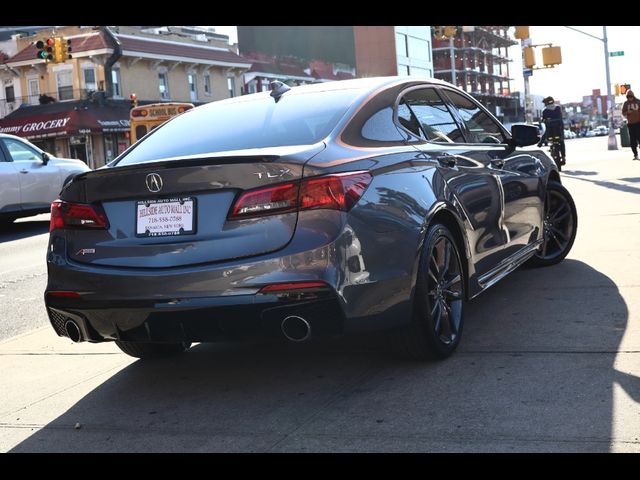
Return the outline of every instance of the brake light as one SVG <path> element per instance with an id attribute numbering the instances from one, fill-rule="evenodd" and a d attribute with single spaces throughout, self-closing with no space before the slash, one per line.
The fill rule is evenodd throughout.
<path id="1" fill-rule="evenodd" d="M 334 174 L 306 179 L 299 182 L 282 184 L 247 192 L 241 195 L 234 205 L 229 216 L 230 219 L 282 213 L 298 210 L 319 209 L 330 209 L 348 211 L 357 203 L 370 183 L 372 176 L 366 172 L 354 172 L 352 173 Z"/>
<path id="2" fill-rule="evenodd" d="M 72 203 L 56 200 L 51 205 L 51 209 L 50 232 L 59 229 L 69 228 L 78 229 L 88 228 L 93 229 L 107 229 L 109 225 L 105 213 L 98 207 L 87 204 Z"/>
<path id="3" fill-rule="evenodd" d="M 349 211 L 359 200 L 371 181 L 371 174 L 364 172 L 356 172 L 358 173 L 339 174 L 309 179 L 302 182 L 300 192 L 300 210 L 319 208 L 323 208 Z"/>
<path id="4" fill-rule="evenodd" d="M 288 183 L 243 193 L 233 207 L 231 217 L 239 217 L 266 214 L 282 213 L 295 210 L 297 206 L 298 186 L 296 183 Z"/>

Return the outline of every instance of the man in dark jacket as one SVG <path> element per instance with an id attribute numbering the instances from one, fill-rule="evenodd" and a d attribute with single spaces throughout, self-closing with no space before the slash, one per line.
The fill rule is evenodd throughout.
<path id="1" fill-rule="evenodd" d="M 555 136 L 560 138 L 560 145 L 561 163 L 563 166 L 566 162 L 566 152 L 564 138 L 564 125 L 563 121 L 562 110 L 560 106 L 555 104 L 554 98 L 550 96 L 543 99 L 543 103 L 546 104 L 542 114 L 542 119 L 546 126 L 545 138 L 548 139 Z"/>
<path id="2" fill-rule="evenodd" d="M 624 102 L 622 109 L 622 114 L 627 120 L 630 139 L 630 145 L 634 155 L 633 160 L 638 160 L 638 144 L 640 141 L 640 102 L 635 97 L 633 91 L 628 90 L 626 95 L 628 100 Z"/>

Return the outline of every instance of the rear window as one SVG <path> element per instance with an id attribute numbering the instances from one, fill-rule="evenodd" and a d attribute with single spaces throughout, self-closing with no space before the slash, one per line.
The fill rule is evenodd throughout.
<path id="1" fill-rule="evenodd" d="M 192 109 L 162 125 L 141 141 L 118 161 L 117 165 L 128 165 L 176 157 L 245 149 L 314 144 L 328 135 L 350 106 L 362 92 L 357 89 L 333 91 L 317 91 L 306 93 L 287 92 L 276 102 L 266 93 L 244 97 L 238 101 L 226 101 L 214 102 Z"/>

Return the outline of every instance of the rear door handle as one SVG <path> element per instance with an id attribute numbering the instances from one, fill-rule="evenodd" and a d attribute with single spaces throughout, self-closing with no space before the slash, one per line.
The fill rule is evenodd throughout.
<path id="1" fill-rule="evenodd" d="M 455 156 L 451 155 L 444 155 L 442 156 L 436 157 L 436 159 L 439 163 L 441 165 L 447 167 L 452 167 L 456 165 L 456 160 Z"/>
<path id="2" fill-rule="evenodd" d="M 20 173 L 25 174 L 29 173 L 30 172 L 26 169 L 22 169 L 21 171 L 20 169 Z"/>

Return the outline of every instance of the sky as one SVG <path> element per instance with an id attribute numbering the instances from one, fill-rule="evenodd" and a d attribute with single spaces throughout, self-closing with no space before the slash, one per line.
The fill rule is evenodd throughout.
<path id="1" fill-rule="evenodd" d="M 561 47 L 562 64 L 550 69 L 534 70 L 530 80 L 530 90 L 533 95 L 553 96 L 557 100 L 564 103 L 581 101 L 583 96 L 590 95 L 593 89 L 601 89 L 601 94 L 606 94 L 606 81 L 604 47 L 604 42 L 561 26 L 530 26 L 530 36 L 533 45 L 548 43 Z M 623 56 L 609 57 L 610 74 L 613 94 L 615 94 L 613 85 L 627 83 L 640 90 L 640 44 L 637 40 L 640 36 L 640 26 L 607 26 L 608 52 L 623 51 Z M 512 47 L 510 54 L 513 61 L 510 67 L 510 76 L 514 79 L 512 91 L 524 91 L 524 83 L 522 75 L 521 46 Z M 599 26 L 570 26 L 598 37 L 603 39 L 603 28 Z M 540 48 L 536 48 L 536 64 L 542 66 L 542 57 Z M 615 101 L 620 102 L 624 101 L 624 97 L 618 96 Z"/>
<path id="2" fill-rule="evenodd" d="M 530 89 L 532 95 L 552 96 L 559 102 L 565 103 L 582 101 L 583 96 L 591 95 L 593 89 L 601 89 L 601 94 L 606 94 L 606 83 L 604 45 L 602 41 L 561 26 L 530 26 L 530 36 L 533 45 L 548 43 L 561 47 L 563 64 L 549 69 L 535 70 L 530 78 Z M 607 26 L 609 52 L 624 51 L 624 56 L 609 57 L 612 91 L 615 83 L 629 83 L 632 89 L 640 89 L 640 26 Z M 514 80 L 512 84 L 512 91 L 524 91 L 524 81 L 522 75 L 521 46 L 514 46 L 509 53 L 513 61 L 510 66 L 510 75 Z M 231 43 L 237 42 L 237 30 L 235 26 L 214 26 L 216 32 L 230 36 Z M 599 38 L 603 38 L 603 30 L 601 26 L 571 26 Z M 538 65 L 542 65 L 541 48 L 536 48 L 536 60 Z M 624 97 L 618 96 L 617 102 L 623 101 Z"/>

